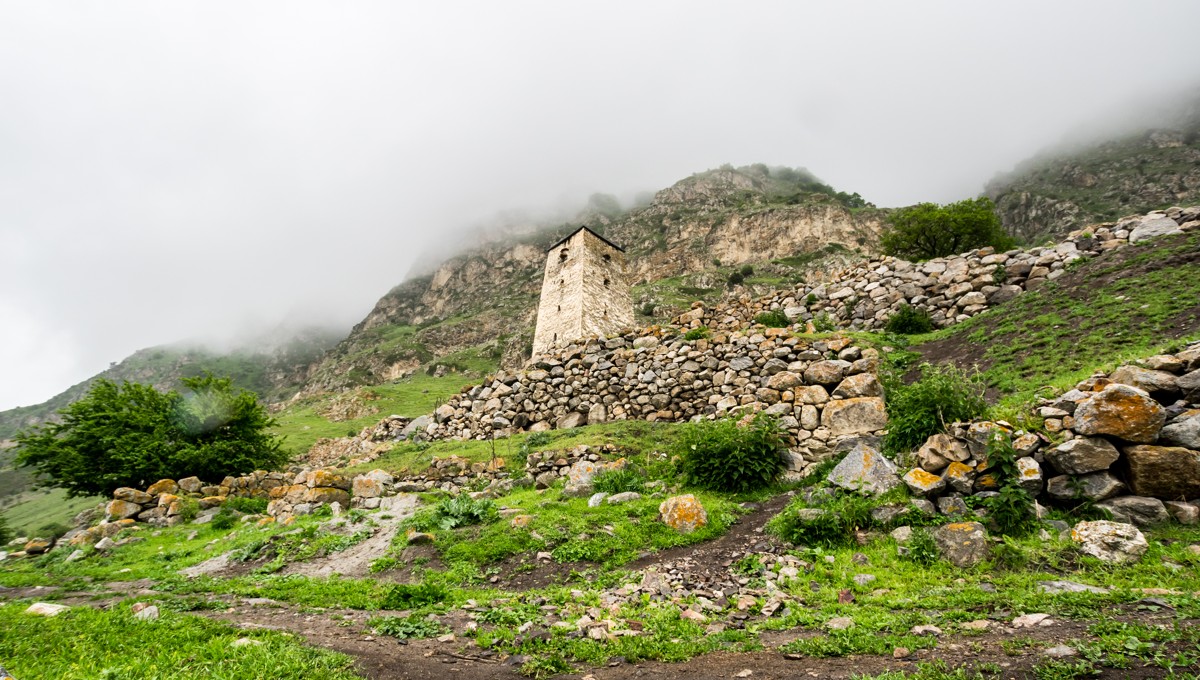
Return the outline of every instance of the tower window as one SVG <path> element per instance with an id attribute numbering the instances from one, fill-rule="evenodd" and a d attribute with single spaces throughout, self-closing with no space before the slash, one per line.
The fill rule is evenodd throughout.
<path id="1" fill-rule="evenodd" d="M 560 262 L 567 260 L 568 256 L 568 248 L 563 248 L 559 254 L 559 258 Z"/>
<path id="2" fill-rule="evenodd" d="M 607 288 L 610 284 L 610 280 L 607 278 L 606 277 L 603 281 L 603 285 Z"/>
<path id="3" fill-rule="evenodd" d="M 607 262 L 611 262 L 611 255 L 609 254 L 604 254 L 603 257 L 604 262 L 609 263 Z"/>

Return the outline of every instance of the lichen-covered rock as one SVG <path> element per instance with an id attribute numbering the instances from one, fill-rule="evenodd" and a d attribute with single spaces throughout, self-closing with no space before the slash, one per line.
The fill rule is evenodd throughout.
<path id="1" fill-rule="evenodd" d="M 1125 490 L 1125 485 L 1108 471 L 1103 471 L 1077 477 L 1062 475 L 1049 479 L 1046 484 L 1046 493 L 1053 499 L 1062 501 L 1079 500 L 1087 499 L 1093 501 L 1098 501 L 1110 498 Z"/>
<path id="2" fill-rule="evenodd" d="M 23 550 L 30 555 L 37 555 L 42 554 L 50 550 L 54 545 L 54 541 L 50 539 L 38 538 L 34 538 L 24 543 Z"/>
<path id="3" fill-rule="evenodd" d="M 820 423 L 834 437 L 841 437 L 858 434 L 869 434 L 887 428 L 887 415 L 883 399 L 875 397 L 861 397 L 832 401 L 825 404 Z"/>
<path id="4" fill-rule="evenodd" d="M 434 543 L 436 539 L 433 534 L 423 532 L 419 532 L 411 528 L 406 531 L 406 540 L 409 545 L 417 545 L 430 544 Z"/>
<path id="5" fill-rule="evenodd" d="M 914 468 L 908 472 L 903 476 L 903 480 L 913 494 L 925 496 L 936 494 L 945 489 L 946 485 L 945 479 L 941 476 L 932 473 L 920 468 Z"/>
<path id="6" fill-rule="evenodd" d="M 1019 484 L 1023 488 L 1034 497 L 1041 493 L 1043 486 L 1043 472 L 1040 464 L 1033 457 L 1021 457 L 1016 462 Z"/>
<path id="7" fill-rule="evenodd" d="M 1170 516 L 1161 500 L 1155 498 L 1140 496 L 1121 496 L 1098 503 L 1097 506 L 1108 510 L 1117 521 L 1132 523 L 1140 527 L 1146 527 L 1170 521 Z"/>
<path id="8" fill-rule="evenodd" d="M 898 486 L 902 483 L 892 462 L 887 459 L 873 446 L 860 442 L 855 446 L 829 474 L 827 478 L 829 482 L 846 489 L 873 496 L 878 496 Z"/>
<path id="9" fill-rule="evenodd" d="M 112 500 L 105 506 L 106 518 L 109 522 L 117 520 L 131 518 L 135 516 L 142 511 L 141 505 L 123 500 Z"/>
<path id="10" fill-rule="evenodd" d="M 1077 433 L 1088 436 L 1101 435 L 1113 436 L 1134 443 L 1154 443 L 1166 420 L 1165 410 L 1143 390 L 1131 386 L 1113 383 L 1079 404 L 1074 415 L 1074 429 Z"/>
<path id="11" fill-rule="evenodd" d="M 351 499 L 350 493 L 343 489 L 331 487 L 316 487 L 307 490 L 304 497 L 303 502 L 317 504 L 328 504 L 336 502 L 345 507 L 349 506 Z"/>
<path id="12" fill-rule="evenodd" d="M 177 484 L 181 491 L 188 493 L 199 493 L 204 486 L 203 482 L 197 477 L 193 476 L 178 480 Z"/>
<path id="13" fill-rule="evenodd" d="M 660 520 L 666 525 L 682 533 L 690 533 L 708 524 L 707 513 L 701 503 L 691 494 L 670 497 L 659 505 Z"/>
<path id="14" fill-rule="evenodd" d="M 882 385 L 873 373 L 861 373 L 848 376 L 840 382 L 833 392 L 833 396 L 837 398 L 872 397 L 883 397 Z"/>
<path id="15" fill-rule="evenodd" d="M 1124 452 L 1129 471 L 1129 485 L 1134 494 L 1172 500 L 1187 500 L 1200 497 L 1200 452 L 1180 447 L 1170 447 L 1146 445 L 1124 447 Z"/>
<path id="16" fill-rule="evenodd" d="M 919 466 L 930 472 L 937 472 L 943 469 L 951 462 L 964 462 L 970 458 L 970 453 L 966 445 L 949 435 L 940 433 L 930 436 L 917 452 L 917 459 Z"/>
<path id="17" fill-rule="evenodd" d="M 851 365 L 850 362 L 839 360 L 824 360 L 812 363 L 804 372 L 804 379 L 808 384 L 835 385 L 840 382 Z"/>
<path id="18" fill-rule="evenodd" d="M 356 498 L 378 498 L 382 496 L 384 492 L 384 487 L 382 483 L 375 479 L 364 476 L 358 476 L 353 479 L 352 484 L 352 496 Z"/>
<path id="19" fill-rule="evenodd" d="M 1101 437 L 1077 437 L 1045 452 L 1045 459 L 1063 474 L 1079 475 L 1106 470 L 1119 458 L 1119 452 L 1114 445 Z"/>
<path id="20" fill-rule="evenodd" d="M 151 485 L 146 489 L 146 493 L 153 497 L 157 497 L 163 494 L 169 494 L 176 495 L 179 491 L 179 486 L 174 480 L 168 479 L 163 479 Z"/>
<path id="21" fill-rule="evenodd" d="M 142 505 L 144 505 L 152 502 L 154 498 L 151 494 L 133 488 L 125 487 L 114 489 L 113 496 L 114 499 Z"/>
<path id="22" fill-rule="evenodd" d="M 943 476 L 947 483 L 953 490 L 963 494 L 970 494 L 973 489 L 976 476 L 976 470 L 971 466 L 958 462 L 951 462 L 944 471 Z"/>
<path id="23" fill-rule="evenodd" d="M 944 525 L 936 530 L 933 535 L 941 557 L 961 568 L 971 567 L 987 559 L 989 552 L 987 533 L 983 525 L 977 522 L 960 522 Z"/>
<path id="24" fill-rule="evenodd" d="M 350 491 L 352 487 L 350 479 L 341 474 L 322 469 L 313 470 L 306 483 L 311 488 L 330 488 Z"/>
<path id="25" fill-rule="evenodd" d="M 579 460 L 571 466 L 566 476 L 567 481 L 562 494 L 569 497 L 581 497 L 590 496 L 594 493 L 593 480 L 596 475 L 605 470 L 623 469 L 627 461 L 623 458 L 616 461 L 608 462 L 598 462 L 586 460 Z"/>
<path id="26" fill-rule="evenodd" d="M 1138 561 L 1148 548 L 1148 543 L 1140 531 L 1131 524 L 1101 520 L 1101 521 L 1080 522 L 1071 531 L 1072 540 L 1078 543 L 1081 551 L 1105 562 L 1116 564 L 1126 564 Z"/>
<path id="27" fill-rule="evenodd" d="M 786 370 L 775 374 L 770 377 L 765 385 L 769 388 L 780 391 L 789 390 L 799 386 L 803 385 L 803 378 L 795 373 Z"/>

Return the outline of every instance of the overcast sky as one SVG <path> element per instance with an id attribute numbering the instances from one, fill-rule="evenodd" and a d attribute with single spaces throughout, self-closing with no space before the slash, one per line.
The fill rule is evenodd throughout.
<path id="1" fill-rule="evenodd" d="M 37 403 L 140 348 L 191 338 L 221 338 L 288 320 L 352 324 L 407 273 L 416 254 L 461 227 L 507 209 L 561 205 L 600 191 L 629 196 L 727 162 L 805 166 L 830 184 L 886 206 L 974 197 L 989 178 L 1104 112 L 1200 81 L 1200 59 L 1185 27 L 1200 26 L 1200 2 L 1169 2 L 660 2 L 184 2 L 37 2 L 0 0 L 0 408 Z"/>

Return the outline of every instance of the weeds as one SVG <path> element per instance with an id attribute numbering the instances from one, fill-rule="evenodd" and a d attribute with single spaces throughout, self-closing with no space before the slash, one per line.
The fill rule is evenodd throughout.
<path id="1" fill-rule="evenodd" d="M 689 483 L 712 490 L 742 493 L 764 488 L 772 484 L 784 468 L 783 452 L 785 448 L 780 425 L 774 417 L 759 412 L 747 425 L 741 425 L 732 417 L 711 421 L 704 421 L 684 426 L 678 442 L 678 452 L 682 459 L 681 467 Z"/>

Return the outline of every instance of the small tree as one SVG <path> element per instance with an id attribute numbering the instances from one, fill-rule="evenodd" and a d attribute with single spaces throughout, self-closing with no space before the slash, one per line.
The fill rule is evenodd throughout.
<path id="1" fill-rule="evenodd" d="M 281 440 L 267 432 L 274 422 L 252 393 L 234 389 L 231 380 L 207 374 L 182 380 L 186 393 L 161 392 L 148 385 L 97 380 L 84 398 L 59 411 L 62 420 L 17 434 L 19 464 L 35 467 L 49 485 L 65 488 L 70 496 L 106 494 L 121 486 L 142 486 L 163 478 L 176 478 L 194 475 L 209 480 L 284 464 L 288 456 L 280 451 Z"/>
<path id="2" fill-rule="evenodd" d="M 917 260 L 957 254 L 973 248 L 993 246 L 1000 250 L 1010 248 L 1014 242 L 1003 230 L 992 199 L 985 197 L 961 201 L 943 206 L 932 203 L 923 203 L 894 211 L 890 218 L 891 226 L 882 234 L 881 243 L 886 254 Z"/>

